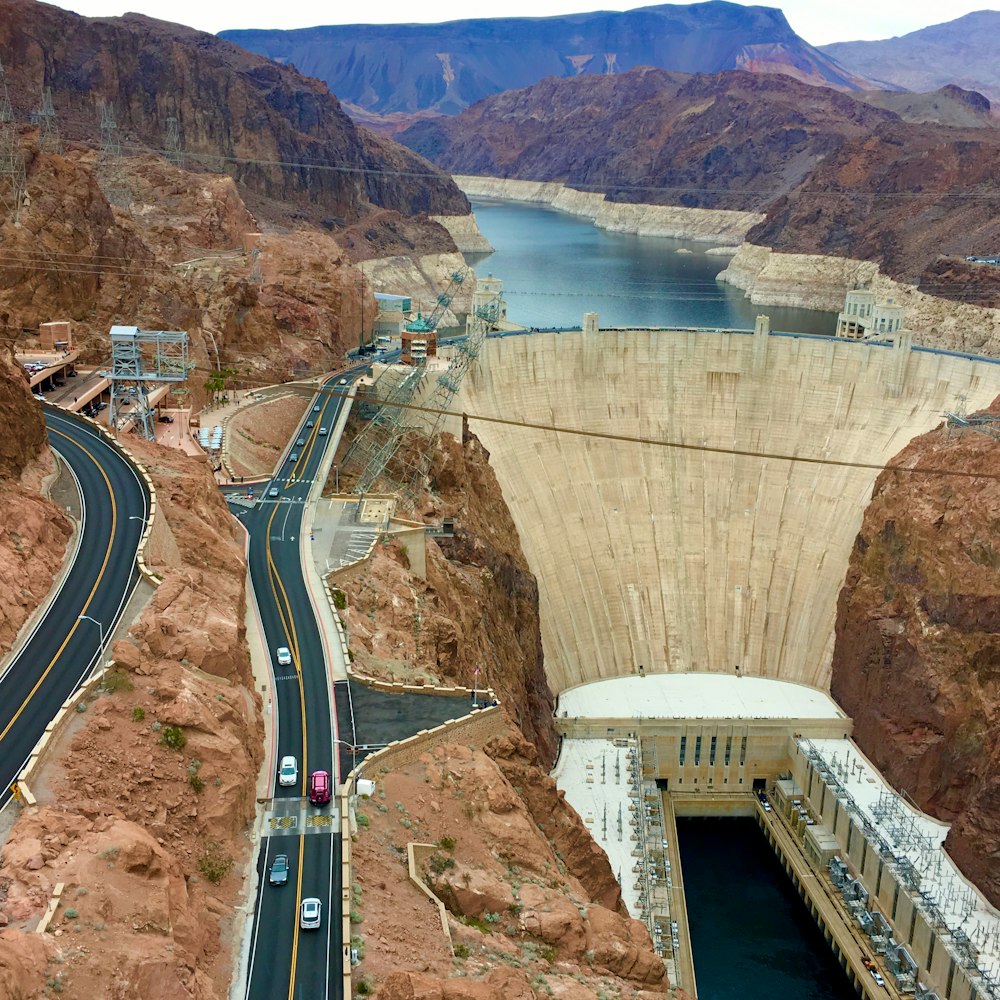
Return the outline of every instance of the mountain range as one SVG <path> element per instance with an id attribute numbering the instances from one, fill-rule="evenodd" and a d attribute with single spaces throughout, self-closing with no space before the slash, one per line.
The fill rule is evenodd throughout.
<path id="1" fill-rule="evenodd" d="M 642 65 L 674 71 L 712 73 L 733 69 L 786 74 L 801 80 L 848 90 L 872 86 L 867 80 L 840 67 L 837 62 L 796 35 L 779 9 L 711 0 L 705 3 L 651 6 L 622 12 L 598 12 L 554 17 L 477 19 L 435 24 L 343 25 L 291 30 L 231 30 L 220 33 L 227 40 L 325 81 L 349 109 L 378 115 L 427 113 L 454 114 L 484 97 L 535 83 L 543 78 L 620 73 Z"/>
<path id="2" fill-rule="evenodd" d="M 878 41 L 847 41 L 820 46 L 820 50 L 857 74 L 865 76 L 890 88 L 923 91 L 933 90 L 949 83 L 980 91 L 994 101 L 1000 101 L 1000 62 L 996 59 L 1000 40 L 1000 11 L 982 10 L 965 15 L 949 22 L 933 25 L 902 36 Z"/>

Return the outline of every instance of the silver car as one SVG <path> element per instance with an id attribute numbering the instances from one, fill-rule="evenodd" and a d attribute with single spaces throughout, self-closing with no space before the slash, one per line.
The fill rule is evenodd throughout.
<path id="1" fill-rule="evenodd" d="M 321 925 L 322 913 L 322 904 L 320 898 L 310 897 L 302 900 L 300 911 L 300 927 L 303 929 L 319 929 Z"/>

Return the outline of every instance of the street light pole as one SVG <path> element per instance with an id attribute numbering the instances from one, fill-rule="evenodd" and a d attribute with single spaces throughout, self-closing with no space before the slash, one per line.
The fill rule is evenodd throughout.
<path id="1" fill-rule="evenodd" d="M 100 657 L 98 667 L 102 669 L 105 659 L 105 637 L 103 623 L 99 620 L 86 614 L 80 614 L 78 620 L 87 620 L 97 624 L 99 629 L 100 640 L 99 655 Z"/>

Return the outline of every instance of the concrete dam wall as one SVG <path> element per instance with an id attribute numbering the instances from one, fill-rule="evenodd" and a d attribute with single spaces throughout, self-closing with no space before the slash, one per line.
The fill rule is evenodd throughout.
<path id="1" fill-rule="evenodd" d="M 463 387 L 462 408 L 471 414 L 645 440 L 647 444 L 469 420 L 487 448 L 538 582 L 546 670 L 553 690 L 637 671 L 715 671 L 772 677 L 828 688 L 836 602 L 877 471 L 661 446 L 659 442 L 882 464 L 965 400 L 970 413 L 1000 396 L 1000 365 L 846 341 L 691 332 L 526 335 L 489 341 Z"/>

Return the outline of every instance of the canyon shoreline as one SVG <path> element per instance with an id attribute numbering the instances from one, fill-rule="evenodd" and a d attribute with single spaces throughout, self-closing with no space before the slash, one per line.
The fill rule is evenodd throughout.
<path id="1" fill-rule="evenodd" d="M 878 262 L 825 255 L 786 253 L 743 242 L 746 233 L 764 217 L 753 213 L 643 204 L 607 203 L 604 194 L 583 192 L 558 183 L 462 175 L 453 178 L 466 197 L 544 205 L 590 220 L 599 228 L 642 236 L 681 239 L 712 244 L 707 254 L 733 256 L 717 279 L 742 289 L 752 304 L 838 312 L 842 309 L 847 290 L 864 286 L 875 290 L 879 301 L 900 304 L 905 308 L 905 328 L 913 334 L 915 344 L 1000 358 L 1000 309 L 980 307 L 932 296 L 882 273 Z"/>

